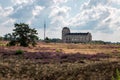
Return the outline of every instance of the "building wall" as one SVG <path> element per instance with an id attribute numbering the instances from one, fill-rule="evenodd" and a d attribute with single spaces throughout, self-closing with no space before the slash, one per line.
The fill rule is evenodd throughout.
<path id="1" fill-rule="evenodd" d="M 89 35 L 81 35 L 83 36 L 79 35 L 67 35 L 63 37 L 65 37 L 64 40 L 65 38 L 64 42 L 71 43 L 77 43 L 82 42 L 80 43 L 85 42 L 90 42 L 91 40 L 91 36 Z"/>
<path id="2" fill-rule="evenodd" d="M 92 41 L 92 37 L 91 33 L 89 33 L 86 35 L 66 35 L 67 33 L 71 33 L 70 32 L 69 28 L 65 27 L 64 29 L 63 27 L 62 34 L 62 38 L 63 42 L 68 43 L 81 43 L 86 42 L 84 43 Z"/>

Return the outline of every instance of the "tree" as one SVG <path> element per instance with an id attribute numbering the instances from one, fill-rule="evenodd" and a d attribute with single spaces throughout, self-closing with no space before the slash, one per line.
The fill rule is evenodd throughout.
<path id="1" fill-rule="evenodd" d="M 4 35 L 4 40 L 8 40 L 6 41 L 12 40 L 12 34 L 9 33 Z"/>
<path id="2" fill-rule="evenodd" d="M 47 43 L 50 43 L 50 40 L 47 36 L 44 41 Z"/>
<path id="3" fill-rule="evenodd" d="M 0 41 L 3 40 L 3 37 L 0 36 Z"/>
<path id="4" fill-rule="evenodd" d="M 25 47 L 29 46 L 30 43 L 32 46 L 35 46 L 36 42 L 38 39 L 37 34 L 38 34 L 36 30 L 35 29 L 31 29 L 28 24 L 22 23 L 18 24 L 17 22 L 15 25 L 14 23 L 15 29 L 13 29 L 14 32 L 12 34 L 12 40 L 9 42 L 12 43 L 14 45 L 19 44 L 20 46 L 24 46 Z"/>

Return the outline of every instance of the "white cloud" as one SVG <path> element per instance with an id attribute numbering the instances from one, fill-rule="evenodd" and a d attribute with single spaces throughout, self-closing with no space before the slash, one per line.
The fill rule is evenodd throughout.
<path id="1" fill-rule="evenodd" d="M 52 6 L 51 9 L 52 10 L 49 16 L 50 17 L 61 16 L 66 17 L 64 16 L 69 16 L 67 15 L 68 13 L 71 9 L 70 7 L 64 6 L 61 7 L 57 6 Z"/>
<path id="2" fill-rule="evenodd" d="M 12 32 L 14 28 L 14 24 L 12 24 L 16 21 L 15 20 L 8 18 L 6 19 L 9 19 L 5 21 L 1 24 L 0 25 L 0 36 L 2 36 L 8 33 L 11 33 Z"/>
<path id="3" fill-rule="evenodd" d="M 28 4 L 29 2 L 29 4 L 34 2 L 34 0 L 12 0 L 12 1 L 15 5 Z"/>
<path id="4" fill-rule="evenodd" d="M 65 3 L 69 0 L 54 0 L 52 1 L 56 4 Z"/>
<path id="5" fill-rule="evenodd" d="M 115 4 L 120 4 L 120 0 L 107 0 L 110 2 L 108 3 Z"/>
<path id="6" fill-rule="evenodd" d="M 8 25 L 15 22 L 15 20 L 13 19 L 9 19 L 7 20 L 1 24 L 2 26 L 11 27 Z"/>
<path id="7" fill-rule="evenodd" d="M 4 8 L 0 6 L 0 16 L 5 17 L 10 16 L 8 15 L 12 14 L 13 10 L 14 10 L 13 7 L 8 7 Z"/>
<path id="8" fill-rule="evenodd" d="M 14 19 L 10 18 L 9 19 L 9 15 L 11 15 L 12 14 L 14 10 L 13 7 L 1 7 L 0 5 L 0 36 L 2 36 L 6 34 L 6 33 L 10 33 L 11 32 L 13 27 L 12 28 L 12 24 L 16 21 Z"/>
<path id="9" fill-rule="evenodd" d="M 35 6 L 32 11 L 32 15 L 30 19 L 26 22 L 31 25 L 33 20 L 34 20 L 36 16 L 40 15 L 41 11 L 44 10 L 44 7 L 40 6 Z"/>
<path id="10" fill-rule="evenodd" d="M 45 8 L 40 6 L 35 6 L 33 10 L 32 11 L 33 16 L 36 16 L 40 14 L 41 10 L 43 10 Z"/>
<path id="11" fill-rule="evenodd" d="M 71 9 L 70 7 L 64 6 L 61 7 L 57 6 L 52 6 L 51 9 L 52 10 L 50 14 L 49 13 L 49 18 L 51 18 L 51 25 L 52 23 L 55 27 L 55 23 L 57 28 L 57 26 L 62 26 L 66 25 L 66 22 L 65 22 L 68 17 L 69 19 L 69 13 Z M 56 25 L 56 23 L 57 23 L 57 24 Z"/>
<path id="12" fill-rule="evenodd" d="M 98 32 L 94 33 L 95 32 L 92 33 L 93 39 L 94 40 L 102 40 L 112 42 L 110 41 L 115 42 L 119 42 L 120 41 L 120 37 L 118 29 L 117 31 L 113 32 L 115 33 L 110 34 Z"/>
<path id="13" fill-rule="evenodd" d="M 0 36 L 3 36 L 8 33 L 11 33 L 13 29 L 13 27 L 9 27 L 1 26 L 0 24 L 0 29 L 1 27 L 0 32 Z"/>

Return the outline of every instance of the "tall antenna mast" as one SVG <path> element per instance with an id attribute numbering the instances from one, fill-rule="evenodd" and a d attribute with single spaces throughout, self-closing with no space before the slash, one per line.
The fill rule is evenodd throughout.
<path id="1" fill-rule="evenodd" d="M 44 20 L 44 39 L 45 41 L 46 33 L 45 35 L 46 31 L 46 22 Z"/>

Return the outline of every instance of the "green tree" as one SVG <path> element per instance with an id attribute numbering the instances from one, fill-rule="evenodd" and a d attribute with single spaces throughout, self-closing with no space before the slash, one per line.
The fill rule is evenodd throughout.
<path id="1" fill-rule="evenodd" d="M 12 34 L 9 33 L 4 35 L 4 40 L 8 40 L 6 41 L 12 40 Z"/>
<path id="2" fill-rule="evenodd" d="M 3 37 L 0 36 L 0 41 L 3 40 Z"/>
<path id="3" fill-rule="evenodd" d="M 13 29 L 14 32 L 12 34 L 12 40 L 9 42 L 12 43 L 14 45 L 19 44 L 20 46 L 24 46 L 25 47 L 29 46 L 30 43 L 32 46 L 35 46 L 36 42 L 38 39 L 37 34 L 38 34 L 36 30 L 35 29 L 31 29 L 28 24 L 22 23 L 18 24 L 17 22 L 15 25 L 14 23 L 15 29 Z"/>
<path id="4" fill-rule="evenodd" d="M 47 43 L 50 43 L 50 40 L 47 36 L 44 41 Z"/>

